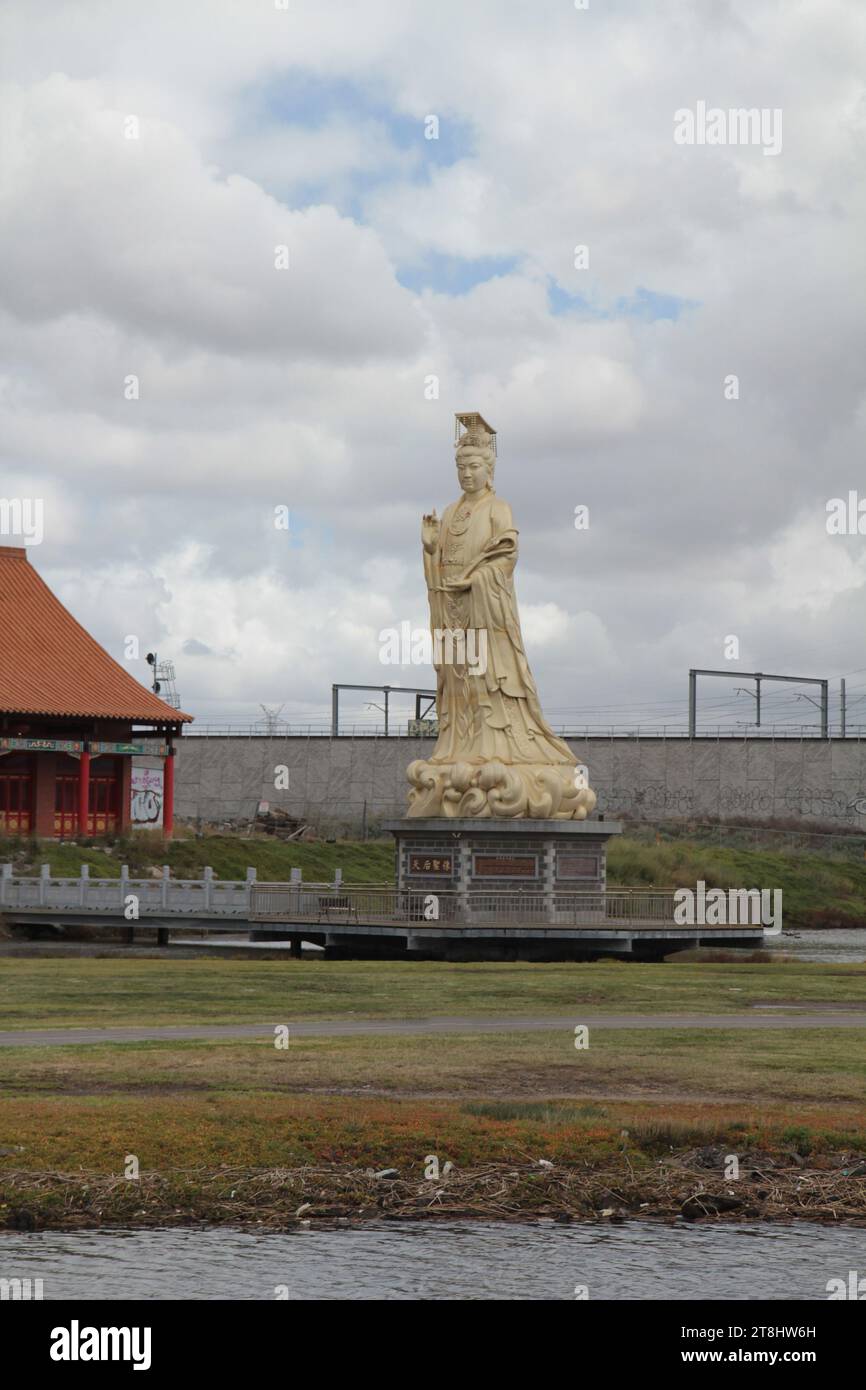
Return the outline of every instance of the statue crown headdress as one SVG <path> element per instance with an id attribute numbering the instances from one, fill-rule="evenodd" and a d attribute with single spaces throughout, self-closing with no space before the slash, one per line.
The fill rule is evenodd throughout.
<path id="1" fill-rule="evenodd" d="M 462 448 L 472 446 L 490 451 L 494 459 L 496 454 L 496 432 L 478 412 L 455 413 L 455 448 L 458 452 Z"/>

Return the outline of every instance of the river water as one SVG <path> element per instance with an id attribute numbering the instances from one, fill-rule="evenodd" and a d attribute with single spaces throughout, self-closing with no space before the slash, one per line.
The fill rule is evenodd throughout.
<path id="1" fill-rule="evenodd" d="M 764 945 L 767 949 L 778 950 L 802 960 L 835 963 L 866 963 L 866 930 L 858 928 L 839 929 L 783 931 L 779 937 L 766 938 Z"/>
<path id="2" fill-rule="evenodd" d="M 0 1278 L 42 1278 L 44 1300 L 60 1299 L 303 1300 L 571 1300 L 584 1285 L 590 1299 L 641 1300 L 719 1299 L 827 1300 L 827 1280 L 841 1278 L 848 1284 L 850 1270 L 866 1274 L 866 1229 L 824 1227 L 805 1223 L 786 1225 L 725 1224 L 675 1227 L 636 1222 L 615 1225 L 562 1225 L 546 1220 L 515 1224 L 499 1222 L 376 1222 L 353 1228 L 256 1235 L 230 1229 L 18 1234 L 0 1235 Z"/>

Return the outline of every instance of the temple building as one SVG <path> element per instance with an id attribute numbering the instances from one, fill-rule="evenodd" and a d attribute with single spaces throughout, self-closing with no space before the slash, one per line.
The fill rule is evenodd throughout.
<path id="1" fill-rule="evenodd" d="M 0 834 L 62 837 L 123 833 L 132 825 L 132 763 L 135 755 L 163 758 L 162 831 L 169 836 L 173 828 L 174 740 L 193 717 L 171 707 L 114 660 L 67 611 L 29 562 L 26 549 L 0 546 Z"/>

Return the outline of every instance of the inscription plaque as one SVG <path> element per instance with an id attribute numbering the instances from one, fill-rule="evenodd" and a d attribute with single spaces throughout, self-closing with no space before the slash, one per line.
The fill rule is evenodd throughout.
<path id="1" fill-rule="evenodd" d="M 409 874 L 439 874 L 450 875 L 452 871 L 452 858 L 448 855 L 409 854 Z"/>
<path id="2" fill-rule="evenodd" d="M 592 854 L 566 854 L 560 853 L 557 857 L 557 877 L 562 878 L 589 879 L 597 879 L 600 875 L 600 865 L 599 856 Z"/>
<path id="3" fill-rule="evenodd" d="M 474 857 L 474 865 L 473 869 L 475 876 L 522 878 L 534 878 L 537 874 L 537 856 L 533 854 L 521 855 L 497 855 L 476 853 Z"/>

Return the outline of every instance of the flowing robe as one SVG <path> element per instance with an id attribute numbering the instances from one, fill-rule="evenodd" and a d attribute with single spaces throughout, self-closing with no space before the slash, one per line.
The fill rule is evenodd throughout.
<path id="1" fill-rule="evenodd" d="M 577 761 L 567 745 L 556 737 L 544 719 L 523 644 L 513 578 L 518 553 L 517 534 L 509 505 L 488 489 L 475 500 L 464 499 L 445 508 L 434 554 L 424 553 L 436 668 L 439 737 L 429 763 L 479 765 L 496 760 L 508 766 L 522 764 L 574 767 Z M 460 665 L 448 660 L 449 644 L 446 638 L 439 655 L 436 632 L 469 633 L 463 648 L 459 641 L 453 644 L 454 655 L 468 658 Z"/>

